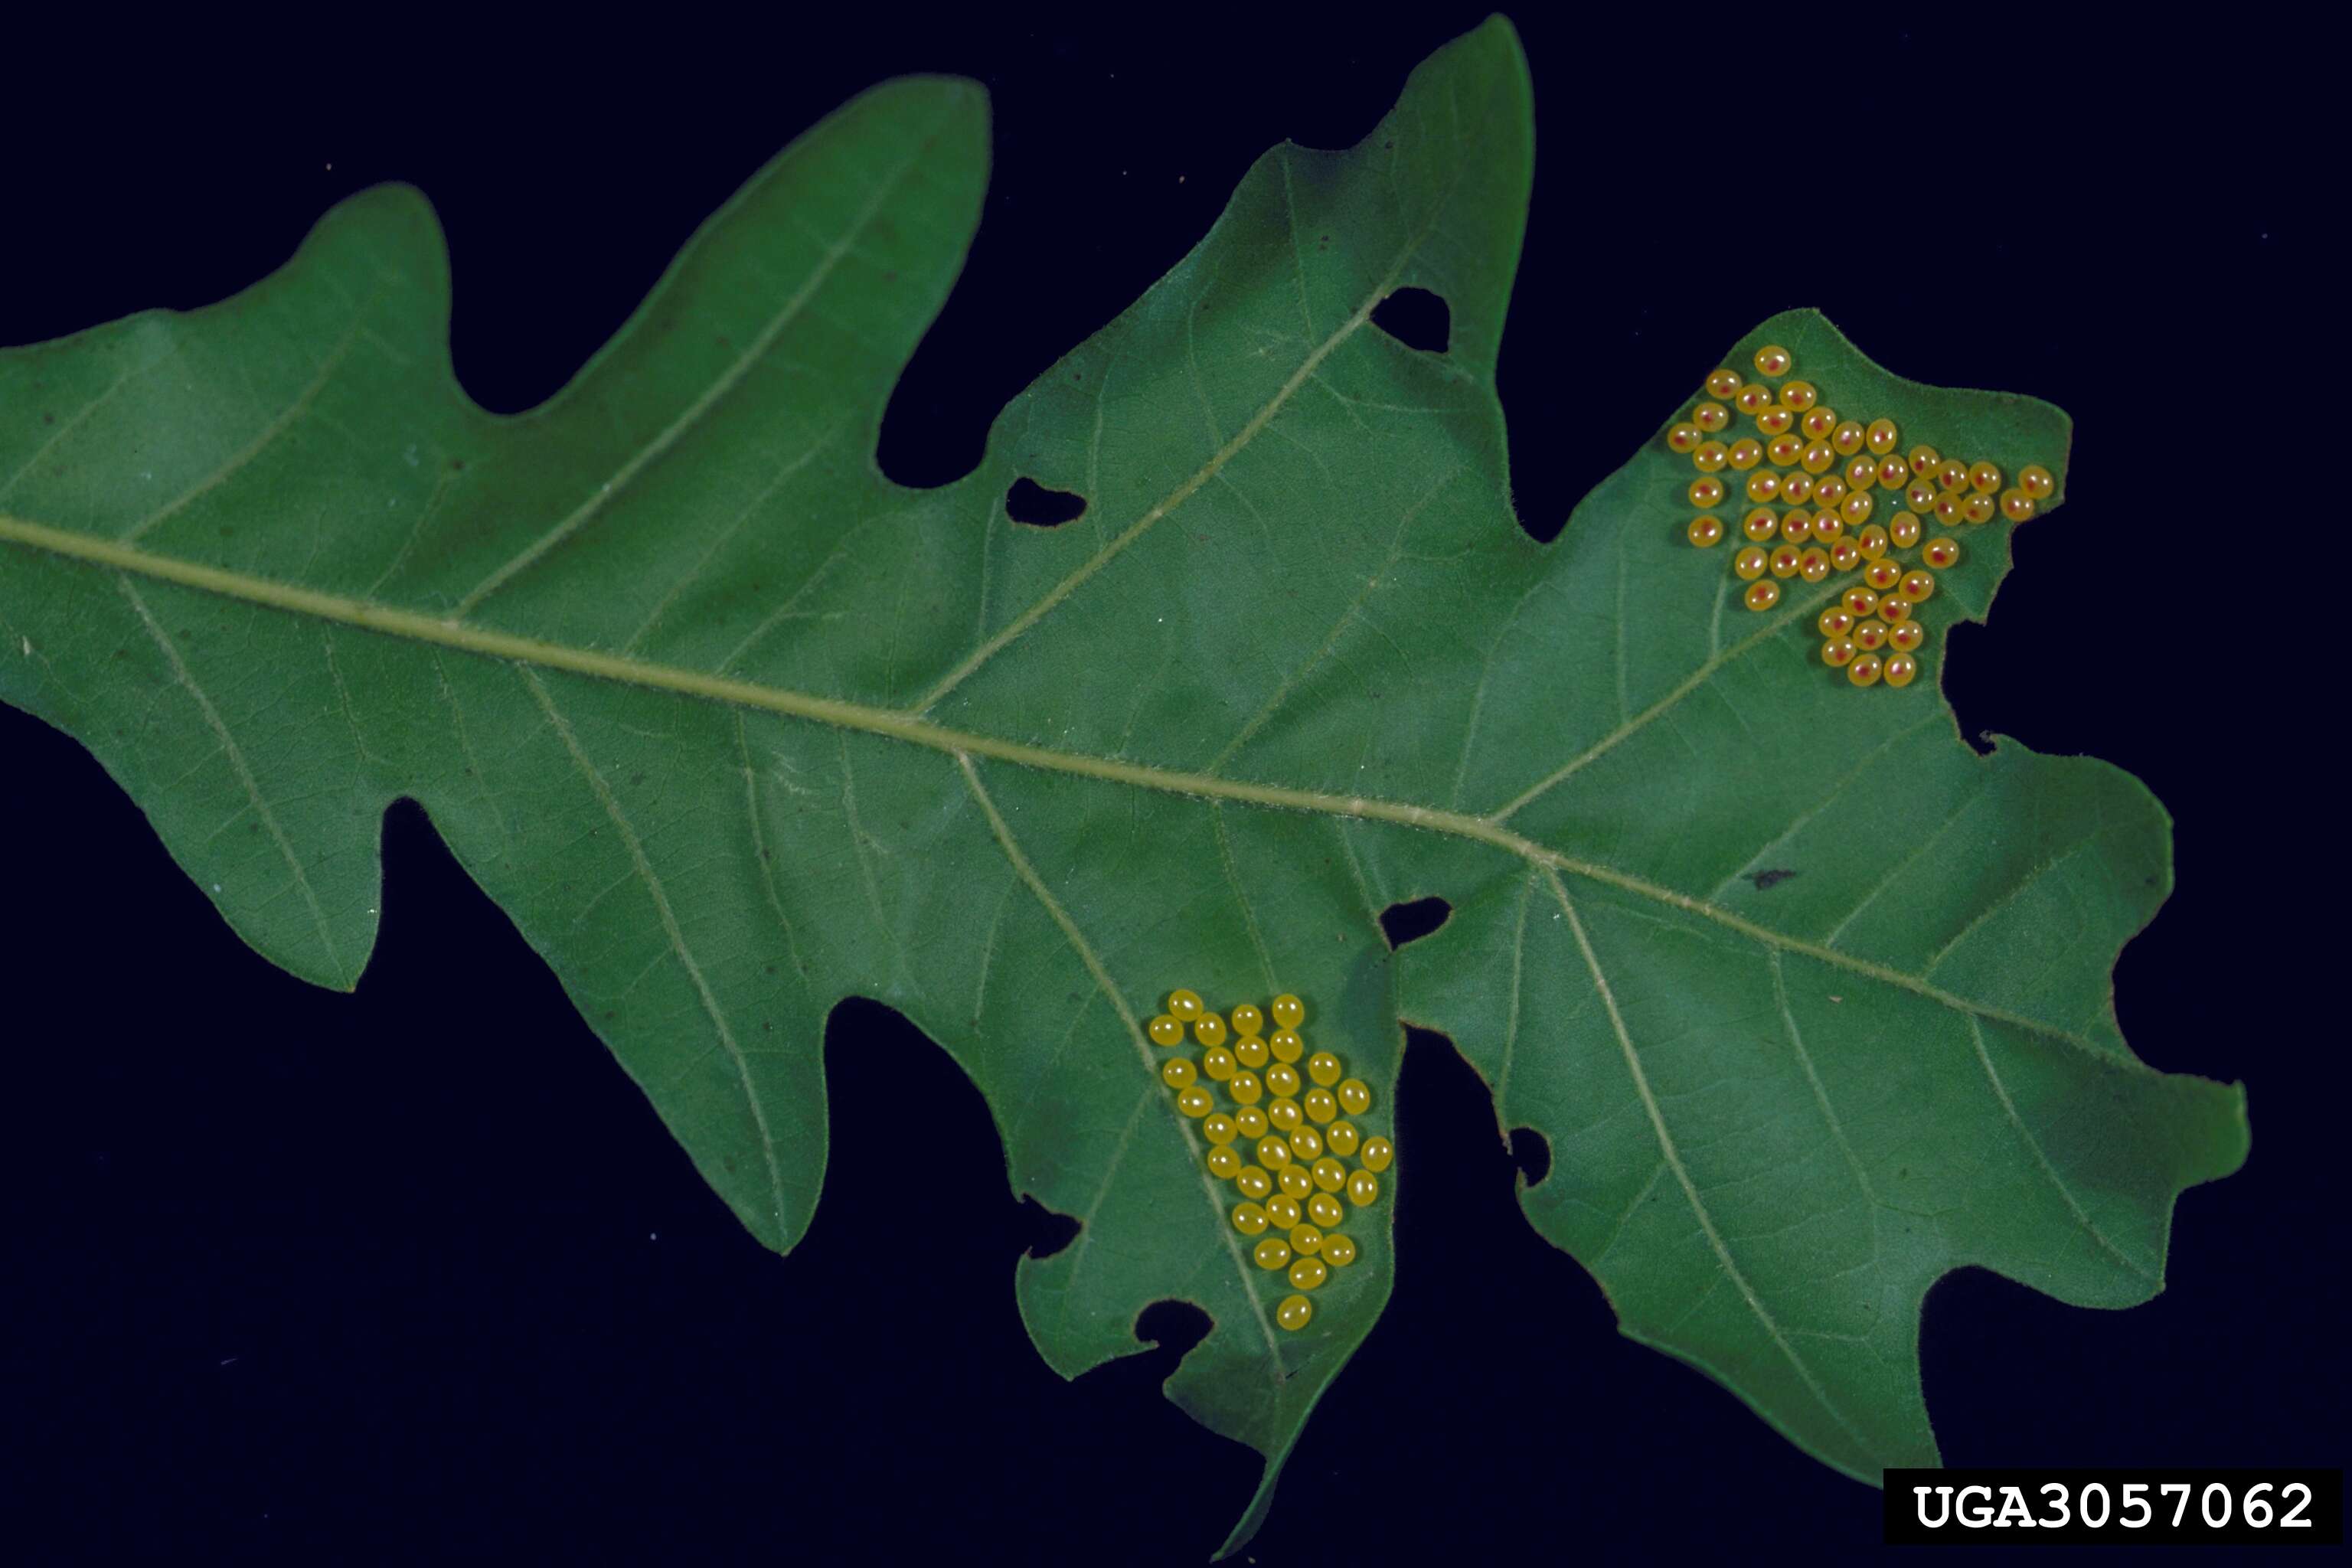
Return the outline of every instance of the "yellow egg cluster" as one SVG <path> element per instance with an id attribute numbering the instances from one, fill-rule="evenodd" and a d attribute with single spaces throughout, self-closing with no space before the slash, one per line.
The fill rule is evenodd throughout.
<path id="1" fill-rule="evenodd" d="M 1705 395 L 1665 437 L 1670 449 L 1688 456 L 1699 472 L 1686 494 L 1699 510 L 1686 532 L 1694 546 L 1712 549 L 1729 534 L 1714 510 L 1736 486 L 1751 505 L 1740 520 L 1731 572 L 1748 584 L 1742 598 L 1750 611 L 1767 612 L 1780 604 L 1788 579 L 1820 584 L 1838 574 L 1859 574 L 1861 581 L 1819 614 L 1822 661 L 1857 686 L 1906 687 L 1916 677 L 1927 634 L 1916 612 L 1935 593 L 1937 573 L 1958 566 L 1963 552 L 1957 538 L 1929 529 L 2029 520 L 2055 489 L 2048 469 L 2028 463 L 2007 489 L 1998 464 L 1948 458 L 1926 444 L 1898 452 L 1902 436 L 1892 419 L 1843 417 L 1808 381 L 1790 379 L 1794 357 L 1781 345 L 1766 345 L 1754 355 L 1757 381 L 1725 367 L 1706 377 Z M 1732 426 L 1733 409 L 1753 419 L 1759 436 L 1716 440 Z M 1916 549 L 1918 565 L 1909 564 L 1904 553 Z M 1889 515 L 1877 521 L 1882 498 Z"/>
<path id="2" fill-rule="evenodd" d="M 1387 1136 L 1365 1133 L 1347 1118 L 1364 1116 L 1373 1105 L 1371 1089 L 1328 1050 L 1308 1052 L 1301 1032 L 1305 1008 L 1297 995 L 1279 994 L 1264 1010 L 1244 1002 L 1222 1017 L 1190 989 L 1177 989 L 1147 1027 L 1153 1044 L 1179 1052 L 1190 1037 L 1202 1053 L 1168 1055 L 1159 1069 L 1183 1115 L 1199 1120 L 1209 1148 L 1204 1163 L 1211 1176 L 1232 1183 L 1241 1196 L 1229 1215 L 1235 1229 L 1255 1240 L 1254 1260 L 1263 1270 L 1285 1270 L 1296 1292 L 1280 1302 L 1275 1317 L 1284 1329 L 1297 1331 L 1313 1321 L 1312 1292 L 1360 1257 L 1357 1240 L 1339 1230 L 1349 1205 L 1360 1209 L 1376 1203 L 1395 1150 Z"/>

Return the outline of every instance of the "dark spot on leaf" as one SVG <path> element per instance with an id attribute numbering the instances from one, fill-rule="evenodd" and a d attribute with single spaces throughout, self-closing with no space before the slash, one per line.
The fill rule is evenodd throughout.
<path id="1" fill-rule="evenodd" d="M 1033 1259 L 1049 1258 L 1066 1247 L 1078 1233 L 1082 1226 L 1076 1218 L 1059 1214 L 1045 1207 L 1034 1197 L 1024 1195 L 1020 1205 L 1020 1226 L 1029 1240 L 1025 1254 Z"/>
<path id="2" fill-rule="evenodd" d="M 771 1034 L 774 1033 L 774 1026 L 772 1020 L 762 1020 L 762 1032 Z"/>
<path id="3" fill-rule="evenodd" d="M 617 1011 L 607 1009 L 603 1016 L 604 1020 L 609 1022 L 616 1019 L 618 1016 Z"/>
<path id="4" fill-rule="evenodd" d="M 226 525 L 222 525 L 218 530 L 219 536 L 223 538 L 234 538 L 235 531 L 233 527 Z"/>
<path id="5" fill-rule="evenodd" d="M 885 270 L 882 274 L 882 279 L 886 282 L 895 282 L 899 275 L 896 268 Z"/>
<path id="6" fill-rule="evenodd" d="M 630 784 L 633 787 L 642 785 L 645 776 L 642 773 L 638 773 L 631 774 Z"/>
<path id="7" fill-rule="evenodd" d="M 1450 342 L 1450 310 L 1444 299 L 1425 289 L 1405 288 L 1390 294 L 1374 308 L 1370 319 L 1373 324 L 1409 348 L 1433 353 L 1446 353 Z"/>
<path id="8" fill-rule="evenodd" d="M 1393 950 L 1438 930 L 1451 914 L 1451 905 L 1443 898 L 1432 896 L 1411 901 L 1393 903 L 1380 913 L 1379 920 L 1390 947 Z"/>
<path id="9" fill-rule="evenodd" d="M 47 426 L 55 424 L 55 417 L 53 413 L 45 412 L 43 416 L 43 424 Z"/>
<path id="10" fill-rule="evenodd" d="M 1530 1126 L 1512 1129 L 1508 1135 L 1508 1145 L 1513 1161 L 1518 1168 L 1526 1187 L 1536 1187 L 1549 1175 L 1552 1163 L 1549 1142 L 1543 1134 Z"/>
<path id="11" fill-rule="evenodd" d="M 1016 479 L 1008 489 L 1004 503 L 1007 515 L 1014 521 L 1043 528 L 1057 527 L 1082 515 L 1088 505 L 1085 497 L 1074 493 L 1047 489 L 1024 476 Z"/>
<path id="12" fill-rule="evenodd" d="M 450 466 L 453 470 L 462 471 L 466 466 L 464 458 L 452 458 Z"/>
<path id="13" fill-rule="evenodd" d="M 1213 1325 L 1206 1313 L 1190 1302 L 1164 1298 L 1148 1305 L 1136 1320 L 1135 1333 L 1139 1341 L 1157 1346 L 1180 1357 L 1204 1339 Z"/>
<path id="14" fill-rule="evenodd" d="M 1745 874 L 1759 892 L 1769 889 L 1779 883 L 1800 874 L 1797 870 L 1787 868 L 1768 868 Z"/>
<path id="15" fill-rule="evenodd" d="M 776 972 L 775 964 L 771 963 L 763 966 L 763 973 L 770 975 L 773 975 Z"/>
<path id="16" fill-rule="evenodd" d="M 722 1156 L 722 1163 L 723 1168 L 731 1173 L 737 1170 L 737 1163 L 733 1156 Z"/>

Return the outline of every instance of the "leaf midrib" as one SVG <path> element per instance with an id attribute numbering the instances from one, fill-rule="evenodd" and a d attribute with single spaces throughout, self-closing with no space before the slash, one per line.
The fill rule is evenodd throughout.
<path id="1" fill-rule="evenodd" d="M 973 755 L 1164 793 L 1393 824 L 1482 842 L 1538 866 L 1586 879 L 1720 924 L 1772 950 L 1798 953 L 1922 996 L 1949 1009 L 2063 1042 L 2116 1070 L 2154 1072 L 2134 1058 L 2109 1053 L 2072 1029 L 1966 999 L 1912 974 L 1765 927 L 1707 901 L 1605 865 L 1570 856 L 1507 829 L 1499 819 L 1408 803 L 1241 781 L 1070 752 L 940 725 L 905 712 L 553 643 L 155 553 L 121 541 L 76 533 L 0 513 L 0 540 L 94 565 L 185 586 L 257 606 L 481 657 L 503 659 L 890 738 L 961 758 Z"/>

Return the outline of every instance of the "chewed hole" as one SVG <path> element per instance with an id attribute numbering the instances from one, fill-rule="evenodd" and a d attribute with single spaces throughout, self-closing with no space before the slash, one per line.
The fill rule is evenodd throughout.
<path id="1" fill-rule="evenodd" d="M 1414 900 L 1392 904 L 1380 913 L 1379 919 L 1389 945 L 1393 950 L 1433 932 L 1441 927 L 1452 912 L 1451 905 L 1441 897 L 1431 896 Z"/>
<path id="2" fill-rule="evenodd" d="M 1550 1172 L 1552 1162 L 1548 1141 L 1543 1134 L 1531 1127 L 1521 1126 L 1508 1132 L 1508 1146 L 1514 1163 L 1517 1166 L 1526 1186 L 1532 1188 L 1541 1184 Z"/>
<path id="3" fill-rule="evenodd" d="M 1376 305 L 1370 315 L 1371 323 L 1410 348 L 1432 353 L 1444 353 L 1450 346 L 1450 310 L 1444 298 L 1423 288 L 1404 288 L 1391 293 Z"/>
<path id="4" fill-rule="evenodd" d="M 1150 1303 L 1138 1317 L 1134 1332 L 1139 1341 L 1156 1345 L 1180 1358 L 1205 1337 L 1213 1325 L 1207 1312 L 1189 1302 L 1170 1298 Z"/>
<path id="5" fill-rule="evenodd" d="M 1076 493 L 1049 489 L 1023 476 L 1015 480 L 1008 489 L 1004 502 L 1007 514 L 1013 521 L 1043 528 L 1057 527 L 1084 514 L 1087 505 L 1086 498 Z"/>
<path id="6" fill-rule="evenodd" d="M 1049 1210 L 1034 1197 L 1024 1195 L 1020 1205 L 1021 1232 L 1029 1238 L 1025 1256 L 1035 1260 L 1049 1258 L 1063 1250 L 1075 1239 L 1081 1227 L 1078 1219 Z"/>

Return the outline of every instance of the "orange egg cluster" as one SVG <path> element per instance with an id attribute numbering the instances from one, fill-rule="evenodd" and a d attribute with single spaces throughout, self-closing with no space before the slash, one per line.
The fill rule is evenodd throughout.
<path id="1" fill-rule="evenodd" d="M 1190 989 L 1177 989 L 1146 1031 L 1154 1044 L 1179 1053 L 1190 1037 L 1202 1054 L 1169 1054 L 1159 1069 L 1183 1115 L 1198 1120 L 1209 1147 L 1203 1163 L 1211 1177 L 1233 1184 L 1241 1197 L 1229 1215 L 1234 1228 L 1255 1240 L 1253 1260 L 1263 1270 L 1285 1270 L 1294 1291 L 1276 1309 L 1276 1319 L 1286 1331 L 1303 1330 L 1313 1319 L 1312 1292 L 1359 1258 L 1359 1243 L 1339 1229 L 1349 1205 L 1364 1209 L 1377 1201 L 1395 1150 L 1387 1136 L 1363 1131 L 1353 1121 L 1372 1109 L 1372 1091 L 1328 1049 L 1308 1054 L 1302 1034 L 1305 1007 L 1295 994 L 1277 995 L 1264 1011 L 1246 1002 L 1222 1017 Z"/>
<path id="2" fill-rule="evenodd" d="M 1922 444 L 1900 452 L 1901 434 L 1893 419 L 1851 419 L 1822 402 L 1818 387 L 1790 376 L 1794 358 L 1783 346 L 1767 345 L 1754 355 L 1755 381 L 1725 367 L 1706 377 L 1705 395 L 1666 435 L 1669 449 L 1688 456 L 1699 472 L 1685 492 L 1698 512 L 1686 530 L 1694 546 L 1712 549 L 1731 533 L 1715 510 L 1737 491 L 1747 502 L 1730 566 L 1750 611 L 1767 612 L 1781 603 L 1783 581 L 1822 584 L 1837 574 L 1858 574 L 1860 581 L 1819 613 L 1822 660 L 1856 686 L 1907 686 L 1917 676 L 1926 631 L 1916 614 L 1936 592 L 1937 574 L 1958 567 L 1964 552 L 1957 537 L 1929 530 L 2028 520 L 2055 489 L 2048 469 L 2028 463 L 2005 489 L 2002 468 L 1990 460 L 1965 461 Z M 1754 436 L 1734 434 L 1736 416 L 1753 421 Z"/>

